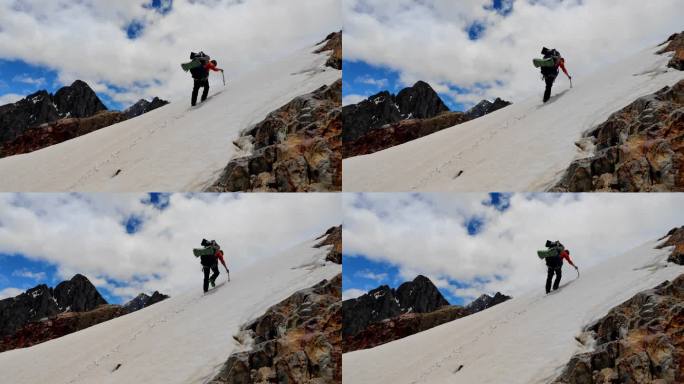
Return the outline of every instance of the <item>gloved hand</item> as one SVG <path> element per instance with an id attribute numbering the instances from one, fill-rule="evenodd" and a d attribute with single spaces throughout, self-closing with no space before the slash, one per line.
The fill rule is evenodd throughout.
<path id="1" fill-rule="evenodd" d="M 576 266 L 573 267 L 577 270 L 578 270 L 578 267 Z"/>

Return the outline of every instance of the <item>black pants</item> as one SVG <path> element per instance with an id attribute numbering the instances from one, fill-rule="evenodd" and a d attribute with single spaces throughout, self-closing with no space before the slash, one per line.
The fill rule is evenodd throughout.
<path id="1" fill-rule="evenodd" d="M 551 290 L 551 286 L 554 273 L 556 276 L 555 280 L 553 284 L 553 290 L 557 290 L 562 276 L 562 267 L 553 267 L 549 266 L 548 269 L 546 284 L 546 293 L 549 293 Z"/>
<path id="2" fill-rule="evenodd" d="M 210 266 L 203 266 L 204 278 L 203 284 L 203 288 L 204 292 L 208 292 L 209 282 L 210 280 L 215 281 L 219 274 L 218 264 L 217 263 Z M 209 274 L 211 270 L 213 273 L 210 278 Z"/>
<path id="3" fill-rule="evenodd" d="M 543 101 L 545 104 L 550 98 L 551 94 L 551 90 L 557 76 L 549 75 L 545 76 L 544 77 L 544 78 L 546 85 Z"/>
<path id="4" fill-rule="evenodd" d="M 196 104 L 198 92 L 200 88 L 204 88 L 201 100 L 202 102 L 206 100 L 209 90 L 209 84 L 208 79 L 194 79 L 194 85 L 192 93 L 191 106 L 195 106 Z"/>

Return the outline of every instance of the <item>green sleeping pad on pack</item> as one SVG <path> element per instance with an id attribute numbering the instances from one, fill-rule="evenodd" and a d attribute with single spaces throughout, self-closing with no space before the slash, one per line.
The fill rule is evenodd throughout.
<path id="1" fill-rule="evenodd" d="M 548 257 L 553 257 L 558 255 L 558 253 L 556 249 L 546 249 L 544 250 L 538 250 L 537 252 L 538 256 L 540 259 L 544 259 Z"/>
<path id="2" fill-rule="evenodd" d="M 533 60 L 533 64 L 536 68 L 543 67 L 551 67 L 555 66 L 555 61 L 553 58 L 549 58 L 545 59 L 536 58 L 534 59 Z"/>

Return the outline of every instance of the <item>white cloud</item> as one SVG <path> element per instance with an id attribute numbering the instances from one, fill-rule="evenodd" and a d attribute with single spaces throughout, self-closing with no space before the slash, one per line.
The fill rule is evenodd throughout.
<path id="1" fill-rule="evenodd" d="M 366 96 L 355 94 L 351 94 L 349 95 L 345 95 L 343 98 L 342 102 L 343 106 L 349 105 L 352 104 L 356 104 L 366 99 L 368 97 Z"/>
<path id="2" fill-rule="evenodd" d="M 45 280 L 46 276 L 47 275 L 43 272 L 32 272 L 26 269 L 22 269 L 20 270 L 16 270 L 12 272 L 12 276 L 19 277 L 29 278 L 37 281 L 41 281 Z"/>
<path id="3" fill-rule="evenodd" d="M 9 287 L 11 288 L 7 288 L 0 290 L 0 300 L 12 297 L 14 297 L 24 292 L 25 291 L 17 288 Z"/>
<path id="4" fill-rule="evenodd" d="M 180 63 L 188 61 L 189 52 L 203 50 L 219 61 L 219 65 L 226 70 L 226 76 L 234 78 L 298 49 L 313 45 L 331 32 L 342 28 L 340 0 L 222 0 L 202 1 L 180 0 L 174 1 L 172 11 L 165 15 L 143 7 L 150 0 L 134 0 L 112 1 L 88 0 L 67 3 L 50 0 L 25 0 L 20 2 L 0 1 L 0 59 L 18 59 L 57 70 L 60 84 L 69 84 L 76 79 L 82 79 L 94 87 L 105 87 L 103 92 L 124 104 L 155 96 L 173 100 L 186 97 L 192 83 L 189 75 L 180 69 Z M 125 29 L 134 19 L 146 25 L 141 36 L 133 41 L 127 38 Z M 129 90 L 121 94 L 105 86 L 109 83 Z"/>
<path id="5" fill-rule="evenodd" d="M 373 281 L 379 282 L 387 279 L 388 275 L 387 273 L 375 273 L 371 271 L 367 270 L 362 270 L 364 271 L 359 271 L 355 273 L 355 276 L 358 277 L 366 279 L 375 280 Z"/>
<path id="6" fill-rule="evenodd" d="M 386 88 L 388 84 L 388 79 L 382 78 L 384 79 L 375 79 L 368 75 L 364 75 L 364 76 L 357 77 L 354 81 L 354 82 L 368 85 L 374 86 L 378 88 Z"/>
<path id="7" fill-rule="evenodd" d="M 23 75 L 17 75 L 12 78 L 12 81 L 36 86 L 36 87 L 40 87 L 46 85 L 46 81 L 44 77 L 34 78 L 26 74 L 21 74 Z"/>
<path id="8" fill-rule="evenodd" d="M 454 101 L 470 104 L 484 98 L 500 97 L 516 102 L 540 91 L 543 87 L 538 70 L 532 66 L 531 59 L 538 56 L 542 46 L 555 47 L 565 56 L 570 74 L 578 78 L 636 52 L 664 41 L 671 34 L 681 30 L 681 0 L 662 0 L 651 2 L 646 8 L 640 0 L 577 0 L 569 1 L 551 0 L 539 1 L 521 0 L 514 2 L 512 13 L 506 17 L 483 8 L 492 2 L 488 0 L 429 0 L 417 2 L 412 0 L 344 0 L 343 11 L 345 31 L 345 60 L 362 60 L 371 64 L 391 68 L 400 71 L 400 81 L 406 86 L 411 85 L 417 80 L 425 80 L 437 88 L 451 84 L 465 88 L 466 93 L 449 92 Z M 472 42 L 468 37 L 467 28 L 475 20 L 487 26 L 481 39 Z"/>
<path id="9" fill-rule="evenodd" d="M 0 95 L 0 106 L 8 104 L 14 103 L 25 97 L 24 95 L 21 95 L 13 93 L 7 93 L 9 94 Z"/>
<path id="10" fill-rule="evenodd" d="M 367 293 L 368 292 L 360 289 L 352 288 L 350 289 L 344 290 L 342 293 L 342 300 L 346 300 L 356 298 L 362 295 Z"/>
<path id="11" fill-rule="evenodd" d="M 175 194 L 170 197 L 170 207 L 162 211 L 139 202 L 145 195 L 123 194 L 0 194 L 0 253 L 22 254 L 33 260 L 56 264 L 58 279 L 67 279 L 80 272 L 91 279 L 96 286 L 106 287 L 116 294 L 130 297 L 142 292 L 157 290 L 173 295 L 200 285 L 202 277 L 198 261 L 192 254 L 192 248 L 198 247 L 202 238 L 215 239 L 224 249 L 229 267 L 236 274 L 249 265 L 323 233 L 329 227 L 341 223 L 340 196 L 336 194 L 217 194 L 195 195 Z M 139 231 L 133 235 L 127 234 L 122 224 L 131 214 L 142 218 L 143 224 Z M 113 287 L 106 279 L 113 279 L 128 282 L 125 287 Z M 148 281 L 134 281 L 134 277 L 147 277 Z"/>
<path id="12" fill-rule="evenodd" d="M 511 208 L 503 212 L 481 204 L 488 196 L 483 194 L 344 194 L 344 254 L 349 255 L 364 255 L 371 260 L 398 265 L 400 276 L 405 280 L 413 279 L 417 274 L 424 274 L 455 294 L 469 298 L 498 291 L 514 295 L 542 283 L 546 275 L 545 265 L 536 257 L 536 250 L 542 249 L 546 240 L 561 240 L 571 251 L 573 259 L 582 268 L 590 267 L 609 257 L 618 255 L 648 241 L 662 236 L 673 227 L 683 225 L 680 212 L 684 211 L 684 197 L 680 194 L 566 194 L 512 195 Z M 481 233 L 476 236 L 470 236 L 463 224 L 471 217 L 479 217 L 485 223 Z M 470 285 L 465 289 L 447 285 L 445 279 L 462 281 Z"/>

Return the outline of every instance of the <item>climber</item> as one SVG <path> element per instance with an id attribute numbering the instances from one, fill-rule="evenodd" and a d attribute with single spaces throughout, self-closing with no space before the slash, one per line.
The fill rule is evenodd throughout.
<path id="1" fill-rule="evenodd" d="M 565 60 L 557 50 L 543 47 L 541 52 L 544 58 L 539 62 L 547 63 L 549 64 L 540 64 L 541 68 L 541 73 L 546 84 L 543 100 L 544 104 L 550 99 L 551 91 L 554 82 L 559 73 L 559 67 L 564 72 L 570 81 L 572 81 L 572 77 L 568 73 L 565 67 Z"/>
<path id="2" fill-rule="evenodd" d="M 203 289 L 206 294 L 210 283 L 213 288 L 215 285 L 215 281 L 220 273 L 218 267 L 218 261 L 219 259 L 229 273 L 223 258 L 223 253 L 219 246 L 215 240 L 210 240 L 202 239 L 201 244 L 202 248 L 193 249 L 194 257 L 200 257 L 202 268 L 204 274 Z M 211 276 L 209 271 L 213 272 Z"/>
<path id="3" fill-rule="evenodd" d="M 217 72 L 223 72 L 223 69 L 217 67 L 217 60 L 210 60 L 209 56 L 202 52 L 196 53 L 192 52 L 190 56 L 192 60 L 190 63 L 182 64 L 182 68 L 186 71 L 189 69 L 194 80 L 194 84 L 192 94 L 191 103 L 192 107 L 196 105 L 197 97 L 200 88 L 204 88 L 202 93 L 201 102 L 205 101 L 207 98 L 209 90 L 209 84 L 208 79 L 210 70 Z"/>
<path id="4" fill-rule="evenodd" d="M 570 257 L 570 252 L 558 241 L 552 242 L 547 240 L 546 244 L 547 250 L 544 258 L 548 269 L 547 274 L 546 286 L 545 286 L 547 295 L 551 291 L 552 285 L 552 280 L 555 273 L 556 277 L 553 283 L 553 291 L 557 290 L 562 276 L 562 268 L 564 259 L 578 271 L 578 267 L 573 262 Z M 540 258 L 542 255 L 540 252 Z"/>

